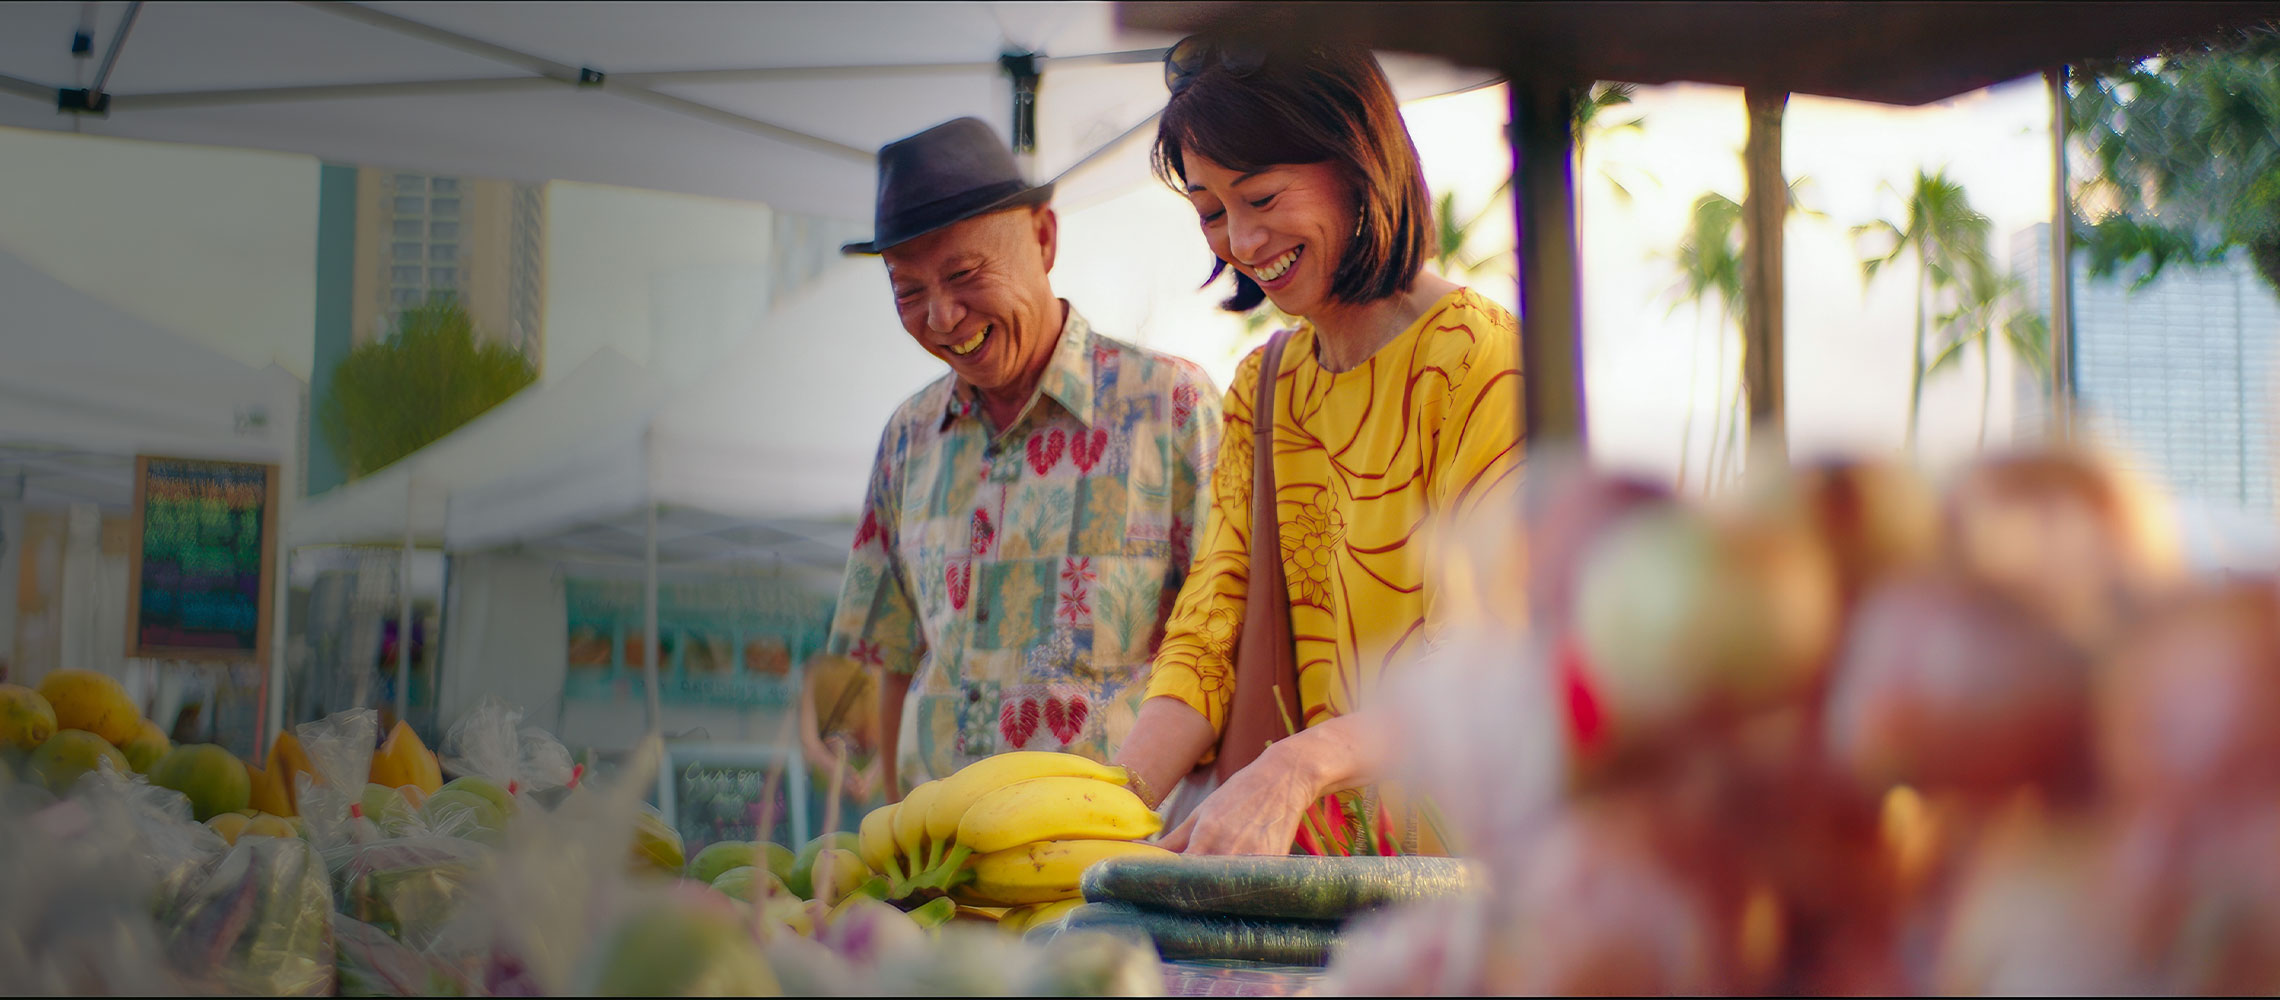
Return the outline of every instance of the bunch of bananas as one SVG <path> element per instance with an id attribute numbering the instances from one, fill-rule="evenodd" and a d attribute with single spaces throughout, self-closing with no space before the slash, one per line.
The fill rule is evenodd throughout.
<path id="1" fill-rule="evenodd" d="M 1126 770 L 1067 753 L 1016 751 L 980 760 L 950 776 L 918 785 L 902 801 L 868 813 L 859 829 L 859 855 L 873 870 L 886 874 L 896 899 L 943 893 L 962 906 L 984 910 L 1004 908 L 999 925 L 1017 931 L 1051 922 L 1080 901 L 1079 879 L 1086 868 L 1099 861 L 1128 854 L 1167 855 L 1161 848 L 1136 842 L 1161 831 L 1162 820 L 1125 786 Z"/>

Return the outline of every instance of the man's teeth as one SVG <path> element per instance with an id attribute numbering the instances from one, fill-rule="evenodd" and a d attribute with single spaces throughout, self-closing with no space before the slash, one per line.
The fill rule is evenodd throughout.
<path id="1" fill-rule="evenodd" d="M 1287 252 L 1264 266 L 1257 268 L 1256 272 L 1259 278 L 1266 281 L 1273 281 L 1278 279 L 1296 262 L 1300 252 L 1298 248 Z"/>
<path id="2" fill-rule="evenodd" d="M 953 345 L 948 349 L 954 354 L 960 356 L 966 356 L 979 349 L 989 333 L 989 327 L 985 327 L 980 330 L 969 340 L 959 344 Z"/>

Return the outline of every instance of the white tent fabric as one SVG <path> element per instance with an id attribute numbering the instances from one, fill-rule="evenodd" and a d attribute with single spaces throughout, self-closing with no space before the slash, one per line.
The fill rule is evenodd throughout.
<path id="1" fill-rule="evenodd" d="M 300 509 L 284 534 L 287 546 L 338 544 L 403 544 L 408 530 L 414 544 L 431 547 L 444 544 L 446 508 L 458 492 L 564 453 L 579 453 L 655 406 L 661 395 L 655 381 L 638 365 L 612 349 L 603 348 L 554 385 L 525 390 L 416 453 L 355 482 L 313 498 Z"/>
<path id="2" fill-rule="evenodd" d="M 845 220 L 871 216 L 871 152 L 886 142 L 959 115 L 978 115 L 1010 135 L 1014 85 L 998 61 L 1007 52 L 1040 53 L 1034 173 L 1040 180 L 1088 163 L 1063 181 L 1060 204 L 1077 208 L 1146 176 L 1145 125 L 1164 102 L 1159 53 L 1171 36 L 1117 31 L 1108 3 L 409 3 L 0 3 L 0 124 L 307 153 L 327 160 L 526 180 L 578 180 L 767 202 L 785 210 Z M 1480 82 L 1487 74 L 1389 54 L 1385 61 L 1404 100 Z M 58 112 L 59 91 L 87 89 L 99 82 L 109 101 L 107 116 Z M 70 44 L 85 9 L 94 10 L 89 56 L 74 59 Z M 122 22 L 132 25 L 110 61 Z"/>
<path id="3" fill-rule="evenodd" d="M 829 536 L 826 552 L 839 541 L 823 523 L 851 519 L 861 500 L 880 431 L 896 404 L 943 371 L 939 363 L 910 344 L 885 302 L 876 261 L 843 261 L 774 311 L 760 330 L 695 384 L 673 391 L 658 408 L 612 433 L 584 436 L 521 475 L 497 479 L 454 495 L 446 520 L 445 543 L 452 549 L 483 549 L 534 541 L 598 523 L 643 520 L 643 506 L 709 513 L 722 526 L 772 523 L 793 537 Z M 680 531 L 667 527 L 665 537 L 702 529 L 693 523 Z"/>
<path id="4" fill-rule="evenodd" d="M 298 429 L 301 380 L 275 365 L 256 370 L 146 322 L 39 270 L 15 255 L 0 252 L 0 472 L 23 474 L 26 501 L 87 502 L 115 508 L 130 501 L 132 456 L 142 454 L 284 463 L 294 455 Z"/>

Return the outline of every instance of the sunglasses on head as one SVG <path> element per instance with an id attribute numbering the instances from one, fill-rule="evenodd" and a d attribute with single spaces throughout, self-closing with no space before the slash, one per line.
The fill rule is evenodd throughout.
<path id="1" fill-rule="evenodd" d="M 1266 60 L 1266 48 L 1259 43 L 1240 40 L 1225 41 L 1207 38 L 1201 35 L 1190 35 L 1167 50 L 1164 64 L 1165 82 L 1170 93 L 1176 96 L 1189 86 L 1215 59 L 1220 67 L 1232 76 L 1241 77 L 1257 72 Z"/>

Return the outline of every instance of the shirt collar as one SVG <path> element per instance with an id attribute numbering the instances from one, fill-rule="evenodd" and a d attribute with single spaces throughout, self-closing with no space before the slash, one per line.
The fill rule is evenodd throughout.
<path id="1" fill-rule="evenodd" d="M 1067 310 L 1064 326 L 1048 364 L 1040 379 L 1038 393 L 1053 400 L 1089 429 L 1093 419 L 1094 387 L 1094 336 L 1087 321 L 1071 304 Z M 959 417 L 980 415 L 980 404 L 975 388 L 953 375 L 941 422 L 943 428 Z M 1030 408 L 1037 404 L 1033 397 Z"/>

